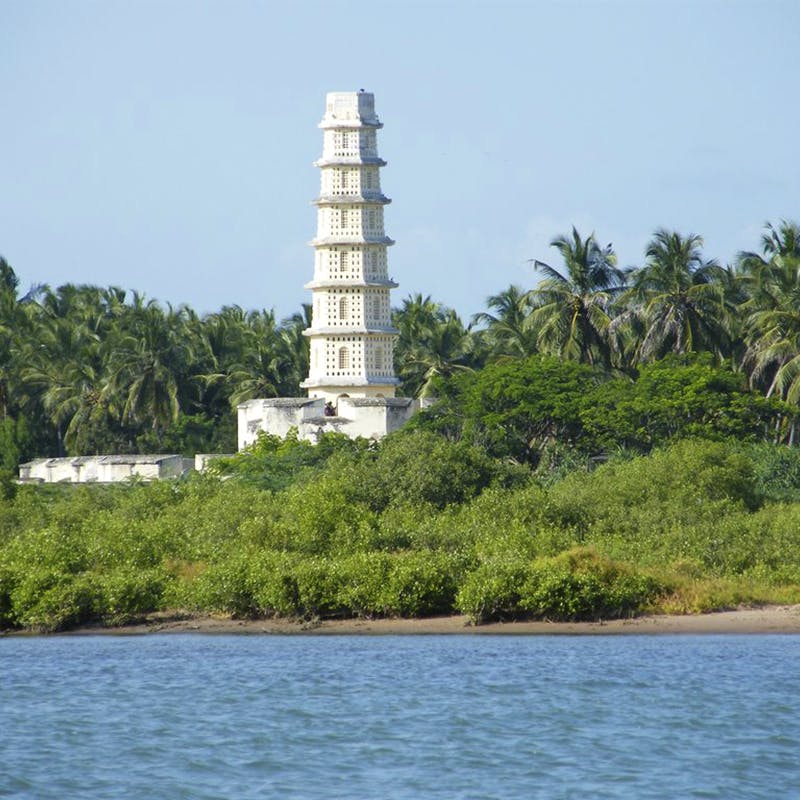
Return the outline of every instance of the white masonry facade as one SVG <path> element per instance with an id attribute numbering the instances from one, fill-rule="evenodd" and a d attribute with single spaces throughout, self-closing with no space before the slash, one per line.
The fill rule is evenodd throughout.
<path id="1" fill-rule="evenodd" d="M 305 286 L 312 291 L 312 326 L 304 332 L 310 339 L 310 366 L 308 379 L 302 384 L 312 398 L 321 398 L 335 405 L 341 397 L 381 398 L 394 396 L 397 383 L 393 367 L 393 347 L 397 332 L 391 323 L 390 290 L 398 286 L 389 278 L 387 250 L 394 243 L 386 234 L 384 226 L 384 207 L 391 201 L 382 193 L 380 170 L 387 163 L 378 156 L 377 133 L 382 126 L 375 112 L 374 94 L 361 92 L 335 92 L 327 94 L 325 115 L 319 126 L 323 131 L 323 154 L 315 164 L 320 170 L 320 196 L 314 201 L 317 207 L 317 236 L 311 243 L 315 250 L 314 279 Z"/>
<path id="2" fill-rule="evenodd" d="M 383 127 L 375 111 L 374 94 L 362 91 L 327 93 L 325 113 L 319 126 L 323 132 L 323 153 L 315 165 L 320 171 L 320 193 L 317 199 L 317 234 L 310 244 L 314 249 L 314 278 L 304 286 L 312 292 L 312 323 L 304 333 L 309 338 L 310 362 L 308 377 L 302 384 L 309 397 L 251 400 L 238 406 L 238 443 L 241 450 L 254 442 L 261 431 L 284 437 L 293 429 L 302 438 L 315 442 L 323 432 L 336 431 L 351 436 L 378 439 L 403 426 L 419 409 L 419 401 L 394 396 L 399 382 L 394 373 L 393 347 L 398 331 L 392 326 L 390 291 L 398 285 L 389 277 L 387 251 L 393 243 L 384 230 L 384 208 L 391 201 L 382 193 L 380 169 L 387 163 L 378 156 L 377 133 Z"/>

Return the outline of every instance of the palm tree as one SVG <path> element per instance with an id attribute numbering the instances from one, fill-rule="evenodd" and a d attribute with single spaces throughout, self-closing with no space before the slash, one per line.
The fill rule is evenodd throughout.
<path id="1" fill-rule="evenodd" d="M 742 306 L 745 313 L 746 351 L 743 363 L 751 370 L 751 381 L 757 384 L 765 381 L 767 397 L 778 391 L 781 397 L 796 405 L 800 399 L 800 226 L 783 220 L 777 228 L 768 223 L 762 237 L 762 253 L 744 252 L 738 255 L 738 264 L 750 296 Z"/>
<path id="2" fill-rule="evenodd" d="M 439 303 L 433 301 L 430 295 L 423 297 L 421 293 L 415 293 L 404 299 L 400 308 L 393 310 L 392 321 L 399 334 L 395 352 L 402 352 L 411 347 L 413 343 L 426 335 L 428 331 L 441 320 L 443 306 Z"/>
<path id="3" fill-rule="evenodd" d="M 793 273 L 800 258 L 800 226 L 783 220 L 777 228 L 768 222 L 761 240 L 762 252 L 740 252 L 737 257 L 737 265 L 749 297 L 746 307 L 746 311 L 765 310 L 779 307 L 785 298 L 786 292 L 791 292 L 796 280 Z"/>
<path id="4" fill-rule="evenodd" d="M 312 304 L 303 304 L 301 312 L 297 312 L 282 321 L 279 333 L 279 338 L 284 356 L 286 369 L 281 378 L 281 394 L 285 396 L 296 396 L 300 394 L 300 384 L 309 374 L 310 355 L 309 342 L 308 338 L 304 335 L 304 331 L 312 327 Z"/>
<path id="5" fill-rule="evenodd" d="M 493 313 L 481 312 L 473 316 L 473 324 L 486 325 L 485 339 L 493 358 L 512 357 L 526 357 L 536 352 L 536 338 L 531 325 L 531 294 L 512 284 L 505 290 L 487 299 L 487 306 Z"/>
<path id="6" fill-rule="evenodd" d="M 14 271 L 5 259 L 0 256 L 0 417 L 4 420 L 8 413 L 9 400 L 8 373 L 11 361 L 12 342 L 15 334 L 20 328 L 20 310 L 18 296 L 18 289 L 19 281 Z"/>
<path id="7" fill-rule="evenodd" d="M 281 393 L 281 378 L 288 370 L 285 354 L 280 345 L 278 328 L 274 313 L 270 311 L 261 311 L 248 314 L 248 324 L 242 360 L 231 366 L 228 378 L 232 388 L 230 402 L 233 407 L 244 401 L 260 397 L 278 397 Z"/>
<path id="8" fill-rule="evenodd" d="M 197 382 L 199 391 L 199 402 L 208 418 L 217 419 L 230 412 L 230 396 L 231 388 L 229 376 L 232 366 L 243 362 L 249 339 L 249 326 L 246 312 L 237 305 L 223 307 L 220 311 L 207 315 L 193 326 L 196 328 L 194 335 L 196 342 L 194 349 L 193 374 Z"/>
<path id="9" fill-rule="evenodd" d="M 190 338 L 186 333 L 186 308 L 175 311 L 169 306 L 166 315 L 157 304 L 151 302 L 141 307 L 131 309 L 123 326 L 111 343 L 110 368 L 110 388 L 120 399 L 123 422 L 145 424 L 158 433 L 176 421 L 181 407 L 181 399 L 187 400 L 189 377 L 189 365 L 192 360 Z"/>
<path id="10" fill-rule="evenodd" d="M 297 365 L 298 354 L 291 346 L 294 337 L 302 339 L 300 332 L 306 325 L 293 318 L 286 329 L 279 328 L 273 311 L 255 311 L 247 313 L 236 305 L 206 319 L 205 339 L 212 357 L 212 370 L 198 376 L 209 387 L 216 387 L 234 410 L 239 403 L 255 398 L 284 396 L 299 392 L 299 369 L 304 369 L 303 364 Z"/>
<path id="11" fill-rule="evenodd" d="M 420 294 L 415 294 L 404 300 L 402 306 L 393 312 L 393 323 L 399 332 L 395 350 L 395 370 L 402 383 L 404 393 L 409 396 L 425 396 L 429 394 L 437 377 L 447 377 L 457 372 L 470 369 L 474 367 L 475 339 L 469 329 L 464 327 L 456 312 Z"/>
<path id="12" fill-rule="evenodd" d="M 608 333 L 612 300 L 624 287 L 624 274 L 616 268 L 616 257 L 610 244 L 603 248 L 598 245 L 594 233 L 583 240 L 574 226 L 571 237 L 559 236 L 550 243 L 559 251 L 565 264 L 562 272 L 537 259 L 532 262 L 546 277 L 529 294 L 534 308 L 529 321 L 536 334 L 536 346 L 542 352 L 589 364 L 600 363 L 609 365 L 611 361 Z"/>
<path id="13" fill-rule="evenodd" d="M 406 354 L 402 376 L 404 389 L 413 396 L 428 397 L 433 393 L 436 379 L 450 377 L 458 372 L 469 371 L 473 368 L 469 361 L 473 350 L 473 342 L 469 329 L 465 327 L 455 311 L 447 309 L 440 320 L 415 342 Z"/>
<path id="14" fill-rule="evenodd" d="M 714 260 L 704 260 L 702 253 L 703 238 L 696 235 L 683 236 L 676 232 L 658 229 L 646 249 L 646 265 L 630 273 L 631 288 L 620 297 L 620 305 L 627 306 L 629 313 L 640 325 L 641 337 L 637 343 L 635 359 L 640 362 L 660 358 L 669 352 L 684 353 L 707 350 L 721 357 L 727 352 L 730 338 L 726 323 L 722 268 Z"/>
<path id="15" fill-rule="evenodd" d="M 85 441 L 85 427 L 107 414 L 108 408 L 104 385 L 103 362 L 99 337 L 86 326 L 69 319 L 45 313 L 36 322 L 33 333 L 17 343 L 16 393 L 20 402 L 29 409 L 35 409 L 39 402 L 57 431 L 59 455 L 64 455 L 65 445 L 74 452 L 79 441 Z"/>

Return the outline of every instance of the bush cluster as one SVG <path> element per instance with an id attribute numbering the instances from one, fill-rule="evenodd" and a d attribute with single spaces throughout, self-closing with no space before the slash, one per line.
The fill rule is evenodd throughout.
<path id="1" fill-rule="evenodd" d="M 325 453 L 272 442 L 227 464 L 225 476 L 197 476 L 187 481 L 102 487 L 20 487 L 14 496 L 0 497 L 0 626 L 52 631 L 88 622 L 118 624 L 157 610 L 180 609 L 245 617 L 421 616 L 459 612 L 476 623 L 497 619 L 607 619 L 658 609 L 699 611 L 735 603 L 796 600 L 800 581 L 800 505 L 782 474 L 798 462 L 793 452 L 783 447 L 685 439 L 645 456 L 617 457 L 591 471 L 581 469 L 543 482 L 528 470 L 490 457 L 482 448 L 409 429 L 374 446 L 328 441 Z M 265 462 L 260 484 L 258 458 Z"/>
<path id="2" fill-rule="evenodd" d="M 553 557 L 545 557 L 527 561 L 520 558 L 507 558 L 486 562 L 469 574 L 460 589 L 456 601 L 457 608 L 475 623 L 502 619 L 532 618 L 564 621 L 609 619 L 635 614 L 656 600 L 668 588 L 653 576 L 638 571 L 626 564 L 600 556 L 594 549 L 578 547 Z"/>

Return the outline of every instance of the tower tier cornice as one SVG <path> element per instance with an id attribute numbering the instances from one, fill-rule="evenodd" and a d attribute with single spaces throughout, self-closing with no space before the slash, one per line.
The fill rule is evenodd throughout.
<path id="1" fill-rule="evenodd" d="M 342 245 L 355 245 L 362 244 L 392 246 L 396 242 L 387 236 L 366 236 L 355 236 L 351 237 L 341 236 L 318 238 L 311 240 L 308 244 L 313 247 L 324 247 Z"/>
<path id="2" fill-rule="evenodd" d="M 375 130 L 383 128 L 383 123 L 377 120 L 341 119 L 325 119 L 318 124 L 319 128 L 325 130 L 350 130 L 362 128 L 367 128 Z"/>
<path id="3" fill-rule="evenodd" d="M 374 166 L 383 167 L 387 165 L 387 162 L 381 158 L 376 156 L 367 156 L 338 156 L 315 161 L 313 165 L 320 168 L 342 166 Z"/>
<path id="4" fill-rule="evenodd" d="M 322 195 L 311 202 L 314 205 L 387 205 L 391 203 L 391 199 L 381 194 L 382 195 Z"/>
<path id="5" fill-rule="evenodd" d="M 304 285 L 304 289 L 349 288 L 357 287 L 372 288 L 387 288 L 391 289 L 398 288 L 399 284 L 391 279 L 368 279 L 362 280 L 338 279 L 336 280 L 316 280 L 308 282 Z"/>
<path id="6" fill-rule="evenodd" d="M 322 336 L 326 337 L 335 336 L 362 336 L 367 337 L 375 335 L 385 336 L 386 335 L 399 335 L 399 330 L 390 325 L 388 326 L 352 327 L 330 327 L 308 328 L 302 331 L 302 335 L 309 337 Z"/>
<path id="7" fill-rule="evenodd" d="M 345 387 L 395 387 L 400 384 L 400 380 L 395 377 L 359 377 L 332 375 L 323 375 L 323 376 L 307 379 L 299 385 L 303 388 L 309 388 L 334 386 Z"/>

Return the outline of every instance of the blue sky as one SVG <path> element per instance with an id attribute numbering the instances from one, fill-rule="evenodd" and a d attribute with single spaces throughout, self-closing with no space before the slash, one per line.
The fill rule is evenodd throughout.
<path id="1" fill-rule="evenodd" d="M 386 230 L 398 243 L 390 252 L 390 272 L 400 284 L 393 302 L 418 291 L 455 308 L 466 318 L 484 308 L 486 298 L 513 283 L 532 287 L 537 279 L 528 259 L 559 263 L 547 243 L 572 225 L 616 246 L 622 266 L 640 264 L 647 239 L 660 226 L 705 236 L 707 256 L 729 262 L 738 250 L 756 248 L 764 221 L 800 220 L 800 103 L 800 1 L 661 2 L 413 1 L 330 2 L 4 0 L 0 5 L 0 250 L 24 283 L 89 283 L 137 289 L 149 297 L 209 313 L 229 303 L 288 316 L 310 297 L 301 284 L 310 279 L 318 174 L 312 163 L 321 153 L 320 122 L 327 90 L 372 90 L 385 127 L 380 135 L 384 190 L 393 200 L 386 213 Z"/>

